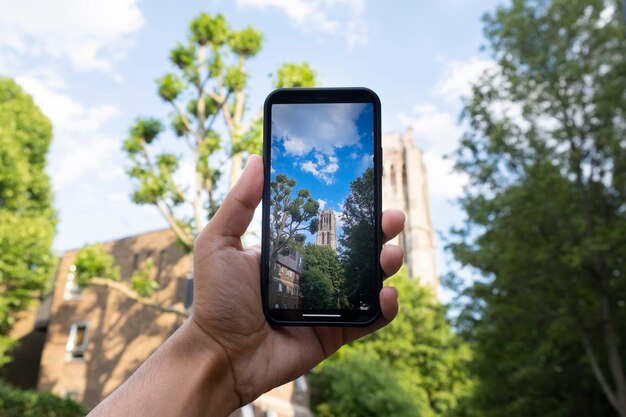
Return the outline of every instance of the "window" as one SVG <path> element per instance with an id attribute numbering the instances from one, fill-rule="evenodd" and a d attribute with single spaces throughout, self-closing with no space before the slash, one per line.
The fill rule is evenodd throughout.
<path id="1" fill-rule="evenodd" d="M 278 292 L 282 292 L 282 285 L 280 282 L 278 285 Z"/>
<path id="2" fill-rule="evenodd" d="M 72 324 L 66 346 L 66 350 L 68 355 L 68 360 L 77 359 L 82 359 L 87 349 L 88 341 L 88 326 L 86 322 L 79 322 Z"/>
<path id="3" fill-rule="evenodd" d="M 69 400 L 78 401 L 79 399 L 79 394 L 78 390 L 74 389 L 64 389 L 62 392 L 62 398 L 69 399 Z"/>
<path id="4" fill-rule="evenodd" d="M 307 381 L 305 376 L 300 376 L 300 377 L 296 379 L 295 384 L 296 382 L 296 389 L 301 392 L 306 392 L 308 389 Z"/>
<path id="5" fill-rule="evenodd" d="M 193 291 L 194 283 L 192 276 L 184 279 L 184 293 L 183 298 L 184 308 L 187 309 L 191 308 L 193 301 L 194 295 Z"/>
<path id="6" fill-rule="evenodd" d="M 75 280 L 76 265 L 72 264 L 69 268 L 69 273 L 68 271 L 65 287 L 64 296 L 64 300 L 75 300 L 80 298 L 82 293 L 82 289 Z"/>

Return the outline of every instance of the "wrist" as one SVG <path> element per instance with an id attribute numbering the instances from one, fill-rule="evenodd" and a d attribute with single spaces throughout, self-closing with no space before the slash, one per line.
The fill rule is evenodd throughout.
<path id="1" fill-rule="evenodd" d="M 227 353 L 222 346 L 205 331 L 190 317 L 176 333 L 175 338 L 176 349 L 189 366 L 188 372 L 194 379 L 193 383 L 194 391 L 189 399 L 189 415 L 213 415 L 217 416 L 222 415 L 226 416 L 242 405 L 235 384 L 235 380 Z"/>

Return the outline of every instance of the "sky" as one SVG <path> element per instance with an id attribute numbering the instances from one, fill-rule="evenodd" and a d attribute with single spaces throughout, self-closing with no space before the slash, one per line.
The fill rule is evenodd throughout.
<path id="1" fill-rule="evenodd" d="M 283 173 L 296 182 L 291 195 L 295 197 L 299 189 L 306 189 L 319 204 L 321 209 L 332 209 L 337 213 L 336 219 L 340 224 L 343 203 L 350 192 L 350 183 L 364 173 L 366 169 L 373 167 L 373 128 L 374 120 L 373 105 L 369 103 L 326 103 L 324 104 L 273 104 L 272 109 L 272 123 L 271 178 Z M 305 235 L 308 243 L 315 243 L 315 236 L 307 232 Z M 341 226 L 337 231 L 338 239 L 341 234 Z"/>
<path id="2" fill-rule="evenodd" d="M 57 253 L 93 242 L 110 240 L 168 226 L 153 206 L 136 206 L 128 199 L 133 186 L 124 171 L 128 164 L 120 148 L 135 117 L 153 116 L 165 119 L 171 110 L 157 97 L 154 80 L 172 69 L 167 58 L 169 49 L 186 39 L 188 22 L 201 12 L 223 14 L 235 30 L 250 25 L 263 32 L 263 50 L 249 62 L 249 110 L 258 111 L 272 88 L 271 75 L 284 62 L 308 62 L 316 71 L 322 86 L 363 86 L 373 89 L 382 100 L 383 133 L 400 132 L 412 126 L 418 146 L 423 150 L 428 174 L 432 220 L 437 234 L 437 266 L 441 275 L 452 268 L 450 257 L 444 253 L 444 239 L 451 226 L 462 221 L 462 214 L 454 202 L 461 194 L 466 179 L 451 172 L 452 161 L 443 157 L 455 148 L 464 130 L 459 120 L 463 96 L 467 96 L 471 84 L 482 71 L 494 65 L 492 58 L 480 48 L 485 44 L 480 17 L 496 8 L 496 0 L 385 1 L 363 0 L 246 0 L 164 1 L 113 0 L 101 1 L 70 0 L 0 0 L 0 75 L 14 78 L 34 99 L 55 126 L 47 170 L 51 177 L 59 220 L 54 246 Z M 191 165 L 184 165 L 180 177 L 189 176 Z"/>

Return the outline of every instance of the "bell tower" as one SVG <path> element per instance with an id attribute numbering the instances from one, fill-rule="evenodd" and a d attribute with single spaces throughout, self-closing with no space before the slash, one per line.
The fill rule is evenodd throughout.
<path id="1" fill-rule="evenodd" d="M 316 244 L 320 246 L 330 246 L 333 250 L 337 251 L 336 223 L 336 218 L 334 210 L 322 210 L 317 217 L 319 222 L 317 236 L 316 240 Z"/>

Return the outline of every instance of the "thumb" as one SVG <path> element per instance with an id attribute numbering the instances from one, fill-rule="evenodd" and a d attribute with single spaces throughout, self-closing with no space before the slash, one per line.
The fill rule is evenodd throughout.
<path id="1" fill-rule="evenodd" d="M 216 236 L 240 238 L 246 231 L 253 217 L 256 208 L 261 200 L 262 196 L 264 175 L 263 170 L 263 160 L 257 155 L 250 155 L 245 168 L 241 176 L 237 182 L 226 196 L 222 204 L 211 220 L 201 233 L 198 240 L 203 240 L 209 237 L 215 238 Z"/>

